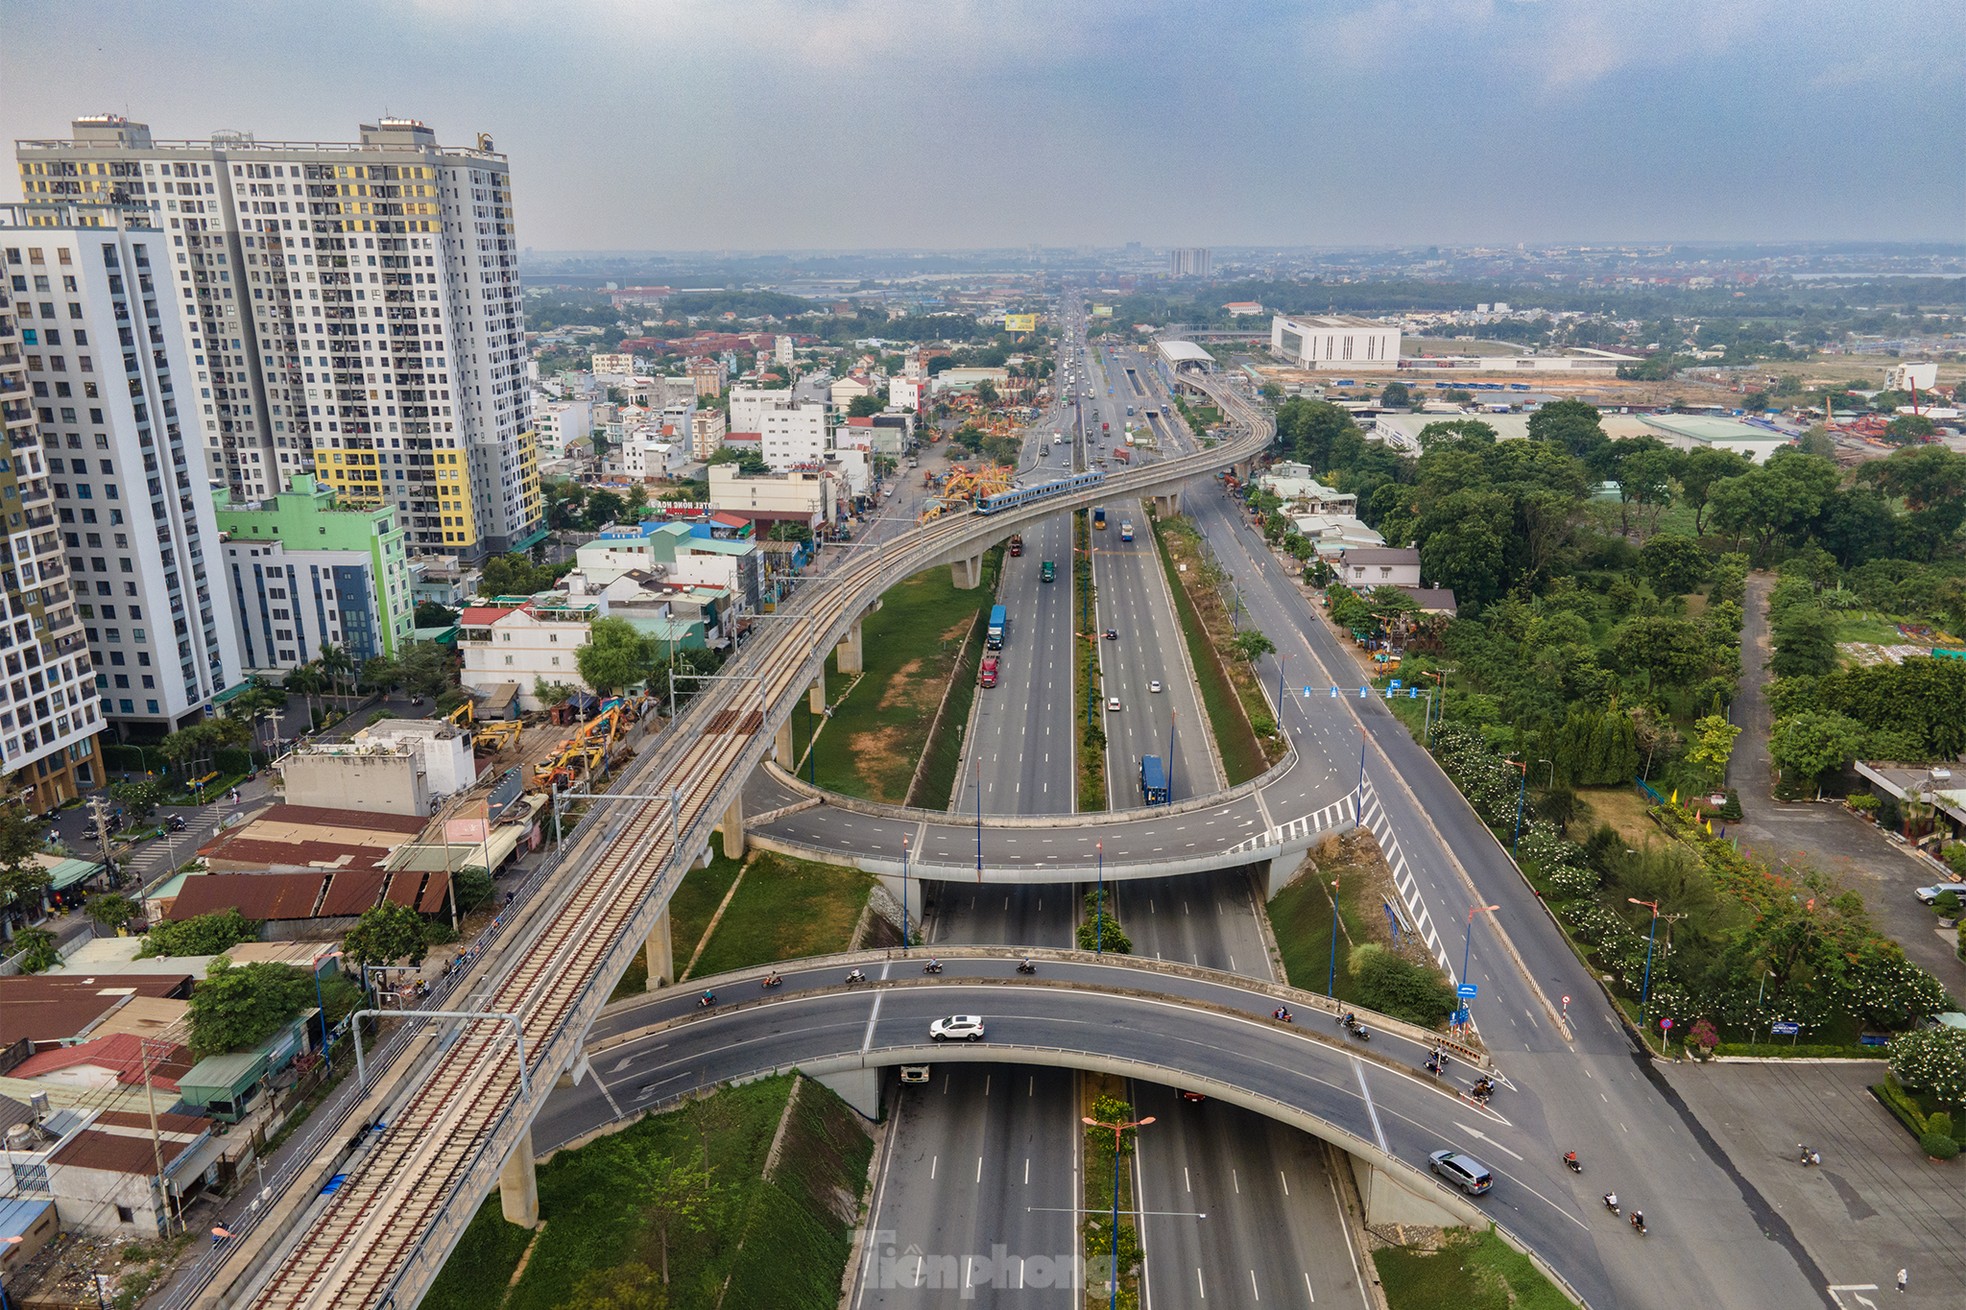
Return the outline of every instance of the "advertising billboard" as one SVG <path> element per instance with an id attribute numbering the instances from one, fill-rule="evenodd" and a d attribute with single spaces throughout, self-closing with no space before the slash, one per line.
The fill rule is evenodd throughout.
<path id="1" fill-rule="evenodd" d="M 1026 333 L 1035 331 L 1037 327 L 1038 314 L 1005 314 L 1004 319 L 1005 330 L 1011 333 Z"/>

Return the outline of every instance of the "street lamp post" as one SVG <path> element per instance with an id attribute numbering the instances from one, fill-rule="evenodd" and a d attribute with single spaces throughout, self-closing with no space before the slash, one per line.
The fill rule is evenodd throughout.
<path id="1" fill-rule="evenodd" d="M 1117 1234 L 1118 1214 L 1119 1176 L 1122 1139 L 1123 1132 L 1156 1123 L 1155 1116 L 1147 1116 L 1135 1121 L 1114 1123 L 1101 1121 L 1089 1116 L 1082 1116 L 1082 1122 L 1087 1126 L 1111 1129 L 1114 1134 L 1112 1225 L 1109 1235 L 1112 1255 L 1109 1310 L 1116 1310 L 1118 1283 L 1118 1262 L 1119 1246 Z"/>
<path id="2" fill-rule="evenodd" d="M 1339 890 L 1341 877 L 1334 877 L 1332 884 L 1332 902 L 1333 920 L 1327 982 L 1327 996 L 1332 997 L 1335 993 L 1335 952 L 1338 933 L 1339 913 Z"/>
<path id="3" fill-rule="evenodd" d="M 902 947 L 905 954 L 909 950 L 910 943 L 908 899 L 909 895 L 909 868 L 910 838 L 904 834 L 902 841 L 903 845 L 903 895 L 902 899 L 903 921 L 903 940 Z"/>
<path id="4" fill-rule="evenodd" d="M 1649 1003 L 1649 986 L 1653 955 L 1653 949 L 1659 916 L 1659 902 L 1628 897 L 1628 902 L 1648 908 L 1651 912 L 1651 922 L 1648 934 L 1648 945 L 1642 983 L 1641 1006 L 1641 1020 L 1642 1022 Z"/>
<path id="5" fill-rule="evenodd" d="M 1440 716 L 1444 718 L 1445 704 L 1445 681 L 1446 673 L 1428 670 L 1424 674 L 1435 679 L 1440 697 Z M 1430 689 L 1428 709 L 1423 734 L 1423 745 L 1430 746 L 1431 730 L 1435 717 L 1432 704 L 1433 695 Z"/>
<path id="6" fill-rule="evenodd" d="M 1471 957 L 1471 942 L 1472 922 L 1478 914 L 1486 912 L 1492 913 L 1499 910 L 1499 905 L 1492 904 L 1470 908 L 1468 913 L 1464 935 L 1464 954 L 1463 965 L 1460 975 L 1460 982 L 1466 983 Z M 1463 1008 L 1471 1008 L 1464 1004 Z"/>
<path id="7" fill-rule="evenodd" d="M 1521 779 L 1519 789 L 1518 806 L 1510 851 L 1512 859 L 1516 857 L 1526 799 L 1526 778 L 1528 765 L 1526 761 L 1507 760 L 1507 762 L 1521 771 Z"/>
<path id="8" fill-rule="evenodd" d="M 1548 785 L 1548 789 L 1554 792 L 1554 761 L 1550 759 L 1543 759 L 1539 758 L 1536 762 L 1549 764 Z"/>
<path id="9" fill-rule="evenodd" d="M 1169 744 L 1167 758 L 1167 777 L 1168 791 L 1166 803 L 1172 804 L 1174 785 L 1174 763 L 1178 709 L 1171 709 Z"/>
<path id="10" fill-rule="evenodd" d="M 1361 714 L 1360 721 L 1360 729 L 1361 733 L 1359 763 L 1359 777 L 1355 792 L 1355 829 L 1362 826 L 1363 796 L 1363 788 L 1365 779 L 1366 747 L 1367 742 L 1365 725 Z"/>

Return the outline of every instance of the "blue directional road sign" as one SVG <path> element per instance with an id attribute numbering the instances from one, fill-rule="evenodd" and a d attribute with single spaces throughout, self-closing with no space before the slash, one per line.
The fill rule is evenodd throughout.
<path id="1" fill-rule="evenodd" d="M 1457 985 L 1456 991 L 1459 997 L 1466 999 L 1474 999 L 1478 994 L 1478 986 L 1469 982 Z"/>
<path id="2" fill-rule="evenodd" d="M 1395 678 L 1396 679 L 1391 679 L 1389 685 L 1391 689 L 1398 689 L 1403 685 L 1402 680 Z"/>
<path id="3" fill-rule="evenodd" d="M 1771 1035 L 1795 1035 L 1799 1033 L 1801 1027 L 1799 1023 L 1782 1021 L 1771 1024 Z"/>
<path id="4" fill-rule="evenodd" d="M 1466 1025 L 1470 1019 L 1470 1011 L 1464 1007 L 1453 1012 L 1449 1019 L 1451 1023 L 1457 1025 Z"/>

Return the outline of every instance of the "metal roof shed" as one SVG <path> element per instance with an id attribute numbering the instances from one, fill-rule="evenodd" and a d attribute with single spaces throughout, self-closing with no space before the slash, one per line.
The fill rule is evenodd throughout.
<path id="1" fill-rule="evenodd" d="M 202 1109 L 214 1117 L 235 1123 L 243 1116 L 252 1091 L 265 1074 L 269 1064 L 269 1055 L 265 1051 L 212 1055 L 200 1061 L 179 1080 L 179 1093 L 184 1104 Z"/>

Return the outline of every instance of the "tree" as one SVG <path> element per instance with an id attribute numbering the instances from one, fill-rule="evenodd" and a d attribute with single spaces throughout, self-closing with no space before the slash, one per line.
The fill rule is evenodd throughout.
<path id="1" fill-rule="evenodd" d="M 361 664 L 358 674 L 358 685 L 367 691 L 387 693 L 401 683 L 401 669 L 397 660 L 387 655 L 377 655 L 366 660 Z"/>
<path id="2" fill-rule="evenodd" d="M 975 390 L 976 397 L 983 405 L 994 405 L 998 403 L 1000 398 L 998 390 L 992 382 L 986 379 L 977 383 Z"/>
<path id="3" fill-rule="evenodd" d="M 412 641 L 402 646 L 398 661 L 402 687 L 411 694 L 435 700 L 452 687 L 454 675 L 454 657 L 447 647 L 436 641 Z"/>
<path id="4" fill-rule="evenodd" d="M 59 943 L 52 932 L 43 928 L 31 927 L 22 929 L 15 934 L 8 952 L 17 956 L 21 970 L 29 974 L 39 973 L 53 967 L 60 961 Z"/>
<path id="5" fill-rule="evenodd" d="M 1687 453 L 1681 462 L 1678 472 L 1682 501 L 1695 509 L 1695 536 L 1703 533 L 1711 490 L 1717 483 L 1746 473 L 1754 466 L 1747 457 L 1716 447 L 1700 447 Z"/>
<path id="6" fill-rule="evenodd" d="M 260 922 L 245 918 L 235 907 L 180 920 L 162 922 L 153 926 L 146 934 L 137 958 L 174 957 L 222 954 L 238 943 L 259 939 L 262 926 Z"/>
<path id="7" fill-rule="evenodd" d="M 883 391 L 855 397 L 849 402 L 847 413 L 848 418 L 876 416 L 882 413 L 886 405 L 887 393 Z"/>
<path id="8" fill-rule="evenodd" d="M 345 936 L 342 944 L 345 957 L 357 966 L 403 961 L 413 966 L 421 965 L 428 949 L 422 917 L 408 907 L 392 901 L 386 901 L 363 912 L 357 923 Z"/>
<path id="9" fill-rule="evenodd" d="M 129 897 L 118 893 L 102 893 L 91 896 L 85 903 L 85 914 L 100 927 L 114 933 L 138 916 L 139 909 L 135 901 Z"/>
<path id="10" fill-rule="evenodd" d="M 1232 644 L 1239 656 L 1247 662 L 1253 663 L 1263 655 L 1274 653 L 1276 648 L 1273 642 L 1264 634 L 1253 629 L 1246 629 L 1236 634 Z"/>
<path id="11" fill-rule="evenodd" d="M 1671 533 L 1653 537 L 1640 552 L 1641 564 L 1656 593 L 1663 597 L 1676 597 L 1695 591 L 1706 581 L 1711 569 L 1709 558 L 1695 539 Z"/>
<path id="12" fill-rule="evenodd" d="M 434 602 L 423 601 L 417 603 L 413 616 L 413 627 L 418 628 L 429 628 L 446 627 L 457 622 L 459 612 Z"/>
<path id="13" fill-rule="evenodd" d="M 629 505 L 622 495 L 606 489 L 596 489 L 588 495 L 583 515 L 584 524 L 589 531 L 596 531 L 621 519 Z"/>
<path id="14" fill-rule="evenodd" d="M 626 619 L 607 617 L 595 619 L 590 626 L 589 641 L 576 650 L 576 664 L 582 678 L 600 695 L 623 690 L 648 679 L 661 656 L 659 639 L 643 634 Z"/>
<path id="15" fill-rule="evenodd" d="M 321 693 L 327 686 L 327 679 L 319 667 L 311 662 L 286 671 L 283 684 L 286 692 L 300 694 L 311 728 L 315 721 L 313 709 L 313 697 Z M 170 747 L 173 740 L 182 736 L 182 732 L 170 734 L 161 746 L 167 757 L 175 762 L 180 758 L 171 752 Z"/>
<path id="16" fill-rule="evenodd" d="M 1718 785 L 1724 778 L 1735 742 L 1742 730 L 1717 713 L 1699 718 L 1694 724 L 1693 741 L 1687 755 L 1689 762 L 1702 767 L 1704 777 L 1710 787 Z"/>
<path id="17" fill-rule="evenodd" d="M 1770 760 L 1786 778 L 1814 780 L 1854 759 L 1862 748 L 1864 729 L 1862 724 L 1840 713 L 1807 710 L 1779 717 L 1772 727 L 1768 748 Z"/>
<path id="18" fill-rule="evenodd" d="M 1700 626 L 1689 620 L 1665 617 L 1638 617 L 1628 621 L 1620 631 L 1615 646 L 1620 666 L 1625 672 L 1644 675 L 1652 687 L 1687 685 L 1710 666 L 1710 651 Z"/>
<path id="19" fill-rule="evenodd" d="M 1772 626 L 1775 648 L 1769 667 L 1778 677 L 1819 676 L 1834 670 L 1838 661 L 1836 643 L 1837 623 L 1836 618 L 1810 604 L 1789 606 L 1781 612 Z"/>
<path id="20" fill-rule="evenodd" d="M 1582 400 L 1566 399 L 1543 405 L 1529 418 L 1528 435 L 1532 440 L 1550 442 L 1560 445 L 1587 463 L 1610 443 L 1602 429 L 1600 411 Z"/>
<path id="21" fill-rule="evenodd" d="M 1354 992 L 1359 1005 L 1422 1027 L 1432 1028 L 1444 1023 L 1457 1005 L 1455 994 L 1449 984 L 1433 970 L 1411 962 L 1383 948 L 1374 946 L 1359 951 L 1365 957 L 1353 966 Z"/>
<path id="22" fill-rule="evenodd" d="M 250 1047 L 277 1033 L 281 1027 L 312 1006 L 315 994 L 312 979 L 306 971 L 286 964 L 259 962 L 236 967 L 227 956 L 214 960 L 204 979 L 194 986 L 188 1005 L 191 1050 L 200 1058 Z"/>
<path id="23" fill-rule="evenodd" d="M 1897 415 L 1886 424 L 1885 434 L 1887 439 L 1900 445 L 1932 440 L 1937 428 L 1932 419 L 1923 414 Z"/>
<path id="24" fill-rule="evenodd" d="M 346 707 L 346 683 L 352 678 L 355 668 L 353 659 L 345 647 L 331 643 L 322 643 L 317 661 L 335 694 L 341 696 Z"/>
<path id="25" fill-rule="evenodd" d="M 126 811 L 129 823 L 134 827 L 142 827 L 165 797 L 164 787 L 154 781 L 147 779 L 139 781 L 113 783 L 108 787 L 108 792 Z"/>
<path id="26" fill-rule="evenodd" d="M 1895 1039 L 1888 1048 L 1890 1070 L 1905 1088 L 1926 1093 L 1942 1103 L 1950 1105 L 1966 1104 L 1966 1031 L 1942 1027 L 1909 1032 Z"/>
<path id="27" fill-rule="evenodd" d="M 1404 383 L 1395 381 L 1385 384 L 1378 401 L 1382 407 L 1394 409 L 1409 409 L 1413 402 L 1411 391 Z"/>
<path id="28" fill-rule="evenodd" d="M 453 876 L 451 882 L 453 897 L 460 911 L 469 911 L 486 901 L 495 889 L 492 875 L 482 866 L 471 865 L 459 869 Z"/>
<path id="29" fill-rule="evenodd" d="M 657 1231 L 661 1254 L 661 1281 L 666 1285 L 669 1281 L 669 1248 L 671 1235 L 677 1231 L 698 1232 L 708 1223 L 719 1191 L 710 1172 L 692 1163 L 665 1156 L 653 1157 L 625 1148 L 617 1154 L 617 1166 L 609 1175 L 616 1179 L 632 1208 L 651 1222 Z"/>

